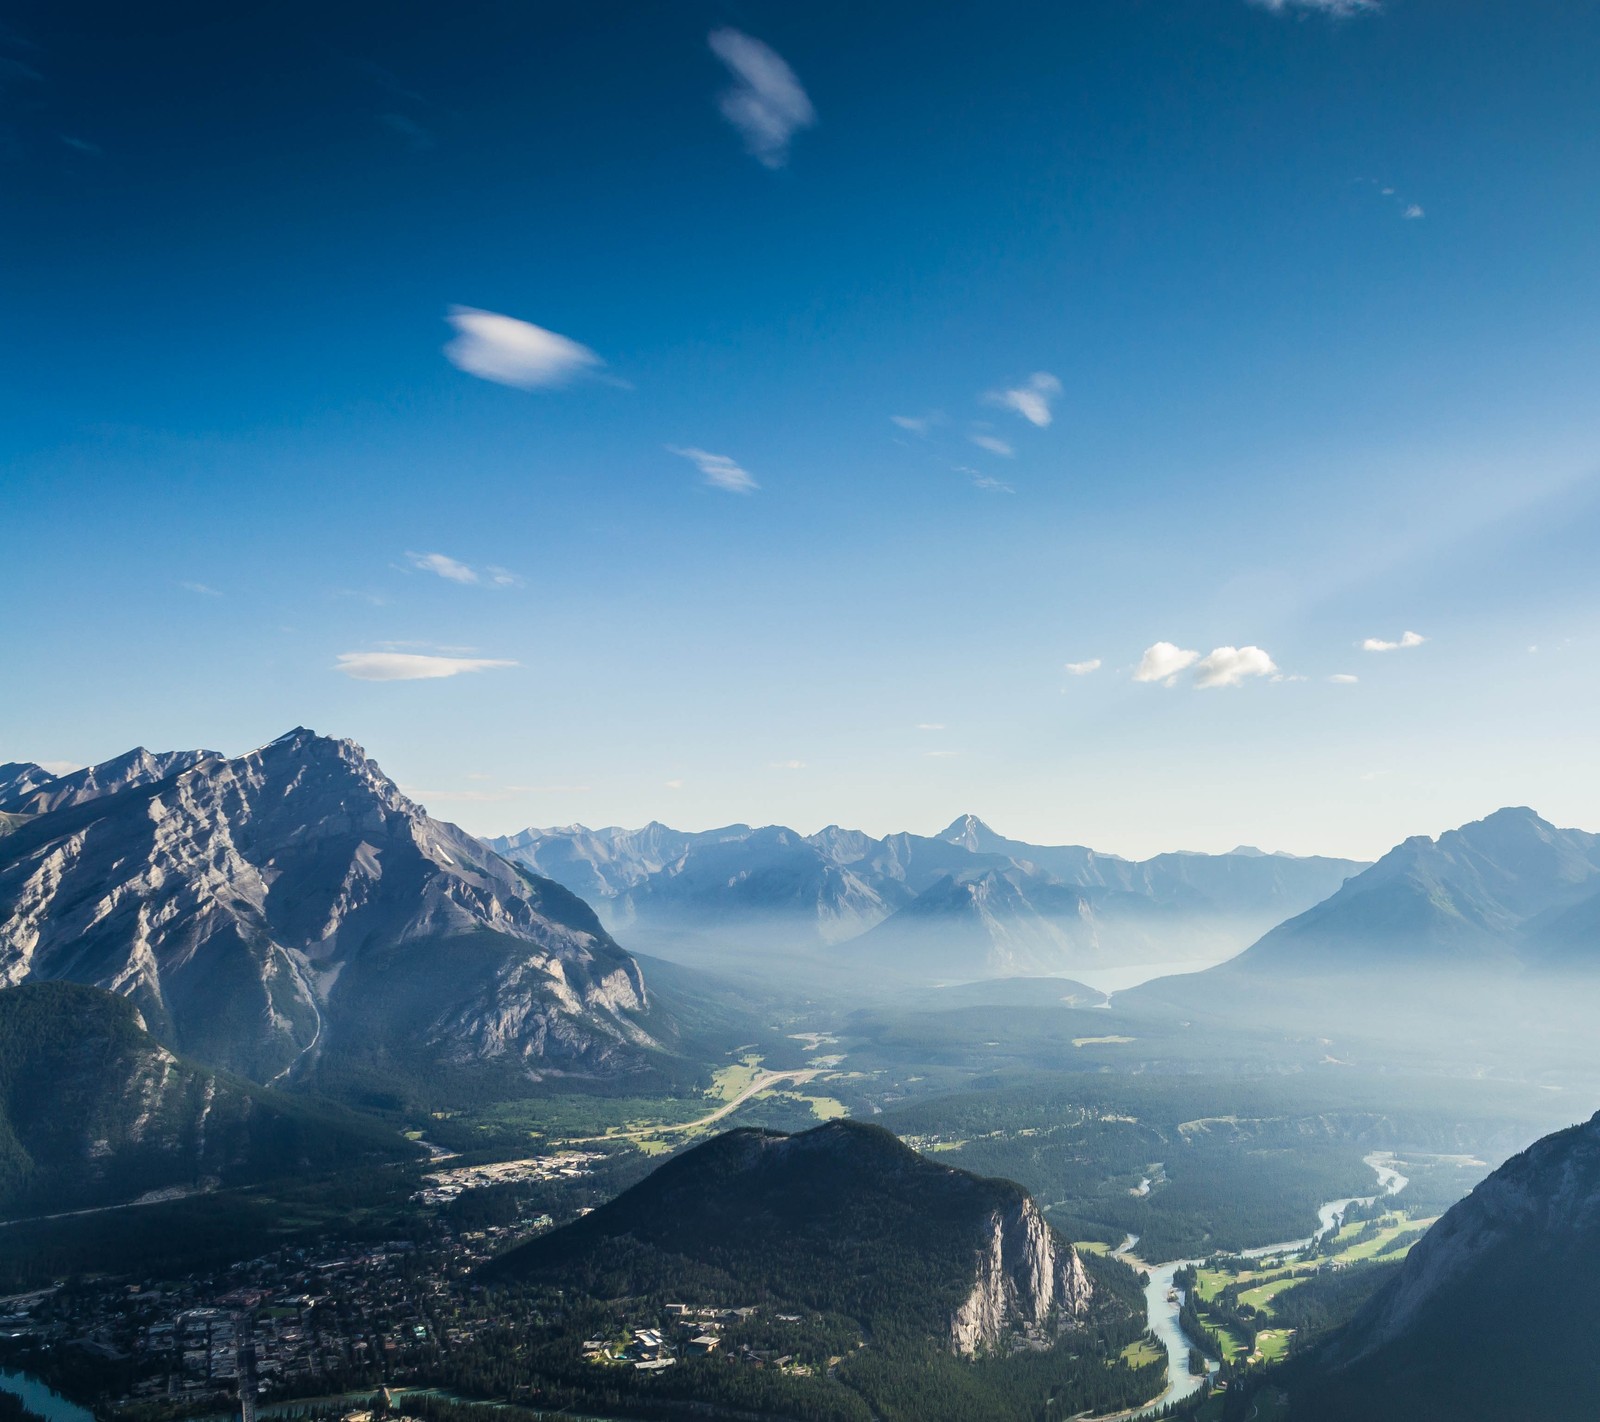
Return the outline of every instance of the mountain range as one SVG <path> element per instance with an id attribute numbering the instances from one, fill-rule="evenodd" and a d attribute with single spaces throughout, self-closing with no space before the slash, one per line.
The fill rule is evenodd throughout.
<path id="1" fill-rule="evenodd" d="M 1268 928 L 1324 899 L 1365 865 L 1355 861 L 1268 855 L 1245 847 L 1223 856 L 1175 853 L 1135 862 L 1079 846 L 1037 846 L 1003 837 L 969 814 L 933 837 L 901 833 L 878 838 L 834 825 L 808 836 L 781 826 L 734 826 L 688 833 L 654 822 L 639 830 L 575 826 L 530 830 L 488 841 L 495 850 L 589 899 L 609 928 L 637 949 L 690 962 L 776 966 L 796 956 L 809 966 L 847 960 L 837 952 L 846 943 L 851 970 L 930 980 L 1064 972 L 1083 965 L 1222 959 L 1238 951 Z"/>
<path id="2" fill-rule="evenodd" d="M 356 744 L 300 729 L 234 759 L 203 751 L 156 755 L 140 750 L 68 776 L 16 763 L 0 769 L 0 805 L 11 827 L 0 838 L 0 984 L 68 979 L 130 997 L 158 1040 L 176 1051 L 267 1083 L 301 1078 L 327 1058 L 360 1063 L 372 1073 L 491 1063 L 520 1074 L 610 1072 L 635 1064 L 657 1046 L 646 1024 L 650 1005 L 641 969 L 571 891 L 508 862 L 456 827 L 434 819 L 402 794 Z"/>
<path id="3" fill-rule="evenodd" d="M 1574 1418 L 1595 1415 L 1600 1390 L 1600 1363 L 1591 1342 L 1600 1330 L 1600 1297 L 1593 1284 L 1600 1267 L 1600 1120 L 1600 1116 L 1544 1139 L 1500 1167 L 1429 1229 L 1391 1279 L 1333 1336 L 1296 1365 L 1290 1375 L 1294 1422 L 1338 1422 L 1357 1417 L 1379 1422 L 1492 1422 L 1512 1418 Z"/>

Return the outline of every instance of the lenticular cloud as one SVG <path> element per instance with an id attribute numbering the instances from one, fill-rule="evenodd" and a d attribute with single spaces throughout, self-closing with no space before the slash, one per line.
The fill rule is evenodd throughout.
<path id="1" fill-rule="evenodd" d="M 518 388 L 531 389 L 563 385 L 576 376 L 603 368 L 605 363 L 594 351 L 558 333 L 506 315 L 455 305 L 445 317 L 459 334 L 443 348 L 446 356 L 459 369 L 483 379 Z"/>

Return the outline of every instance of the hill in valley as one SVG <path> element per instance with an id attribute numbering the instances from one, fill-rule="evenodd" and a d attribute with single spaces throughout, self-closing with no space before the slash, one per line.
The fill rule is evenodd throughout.
<path id="1" fill-rule="evenodd" d="M 180 1059 L 150 1037 L 131 1001 L 94 988 L 55 981 L 0 990 L 0 1215 L 27 1216 L 128 1201 L 150 1191 L 238 1184 L 379 1160 L 403 1159 L 415 1152 L 398 1135 L 341 1111 L 269 1091 Z"/>
<path id="2" fill-rule="evenodd" d="M 1397 1275 L 1364 1305 L 1349 1323 L 1294 1366 L 1289 1376 L 1294 1422 L 1341 1422 L 1357 1416 L 1375 1422 L 1498 1422 L 1510 1418 L 1593 1417 L 1600 1392 L 1600 1362 L 1592 1343 L 1600 1328 L 1600 1297 L 1593 1284 L 1600 1267 L 1600 1115 L 1586 1123 L 1547 1137 L 1501 1167 L 1435 1224 L 1411 1252 Z"/>
<path id="3" fill-rule="evenodd" d="M 1136 1280 L 1125 1267 L 1096 1261 L 1094 1275 L 1070 1245 L 1055 1235 L 1023 1187 L 942 1166 L 919 1155 L 882 1128 L 840 1120 L 794 1136 L 749 1129 L 728 1132 L 667 1162 L 623 1195 L 561 1230 L 528 1242 L 488 1266 L 486 1280 L 503 1285 L 563 1287 L 638 1319 L 671 1302 L 749 1307 L 766 1319 L 808 1320 L 851 1357 L 823 1387 L 846 1386 L 882 1417 L 1024 1416 L 1008 1394 L 1003 1359 L 1021 1355 L 1015 1377 L 1027 1376 L 1028 1408 L 1049 1392 L 1047 1372 L 1084 1407 L 1147 1396 L 1160 1389 L 1159 1369 L 1135 1375 L 1116 1356 L 1144 1330 Z M 786 1346 L 804 1351 L 804 1326 Z"/>
<path id="4" fill-rule="evenodd" d="M 63 979 L 108 988 L 132 999 L 156 1037 L 172 1049 L 265 1082 L 303 1079 L 322 1063 L 355 1063 L 378 1080 L 488 1062 L 515 1076 L 556 1072 L 614 1075 L 660 1053 L 642 971 L 572 892 L 510 863 L 405 797 L 356 744 L 301 729 L 232 760 L 203 751 L 156 757 L 142 750 L 71 776 L 46 778 L 12 766 L 10 805 L 27 818 L 0 838 L 0 984 Z"/>
<path id="5" fill-rule="evenodd" d="M 895 834 L 878 838 L 834 825 L 807 837 L 784 827 L 731 826 L 691 834 L 653 823 L 640 830 L 565 828 L 526 831 L 490 842 L 498 851 L 590 898 L 609 926 L 641 950 L 690 962 L 781 966 L 788 960 L 848 976 L 922 980 L 1064 973 L 1093 964 L 1222 959 L 1238 951 L 1271 926 L 1315 904 L 1364 867 L 1354 861 L 1269 855 L 1245 848 L 1226 855 L 1168 854 L 1134 862 L 1079 846 L 1040 846 L 1006 838 L 968 814 L 936 836 Z"/>

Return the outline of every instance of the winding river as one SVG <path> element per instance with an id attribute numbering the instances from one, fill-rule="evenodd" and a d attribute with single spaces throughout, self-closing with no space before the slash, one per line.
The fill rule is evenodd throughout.
<path id="1" fill-rule="evenodd" d="M 1148 1327 L 1167 1353 L 1167 1386 L 1159 1396 L 1127 1417 L 1147 1417 L 1173 1402 L 1188 1397 L 1204 1384 L 1205 1379 L 1190 1373 L 1188 1358 L 1192 1343 L 1179 1324 L 1184 1291 L 1174 1289 L 1174 1276 L 1185 1267 L 1205 1262 L 1199 1259 L 1179 1260 L 1158 1264 L 1145 1263 L 1135 1253 L 1139 1237 L 1130 1234 L 1112 1254 L 1149 1276 L 1145 1294 Z M 1318 1208 L 1318 1229 L 1309 1237 L 1237 1251 L 1242 1257 L 1255 1258 L 1300 1252 L 1340 1226 L 1345 1213 L 1353 1204 L 1370 1204 L 1382 1196 L 1393 1196 L 1403 1190 L 1409 1181 L 1389 1163 L 1393 1158 L 1378 1152 L 1364 1157 L 1364 1163 L 1375 1172 L 1379 1191 L 1374 1195 L 1329 1201 Z M 1208 1373 L 1216 1371 L 1218 1361 L 1207 1358 Z"/>

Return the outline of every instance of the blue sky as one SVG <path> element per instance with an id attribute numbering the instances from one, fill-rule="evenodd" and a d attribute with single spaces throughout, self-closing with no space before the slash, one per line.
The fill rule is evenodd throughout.
<path id="1" fill-rule="evenodd" d="M 244 750 L 300 722 L 357 739 L 436 812 L 485 833 L 544 823 L 776 821 L 930 831 L 971 810 L 1012 834 L 1134 853 L 1239 844 L 1364 855 L 1515 802 L 1600 829 L 1593 709 L 1600 686 L 1600 398 L 1600 98 L 1591 79 L 1600 12 L 1562 2 L 1087 0 L 1069 5 L 745 4 L 428 5 L 12 7 L 0 28 L 0 758 L 86 763 L 136 744 Z"/>

